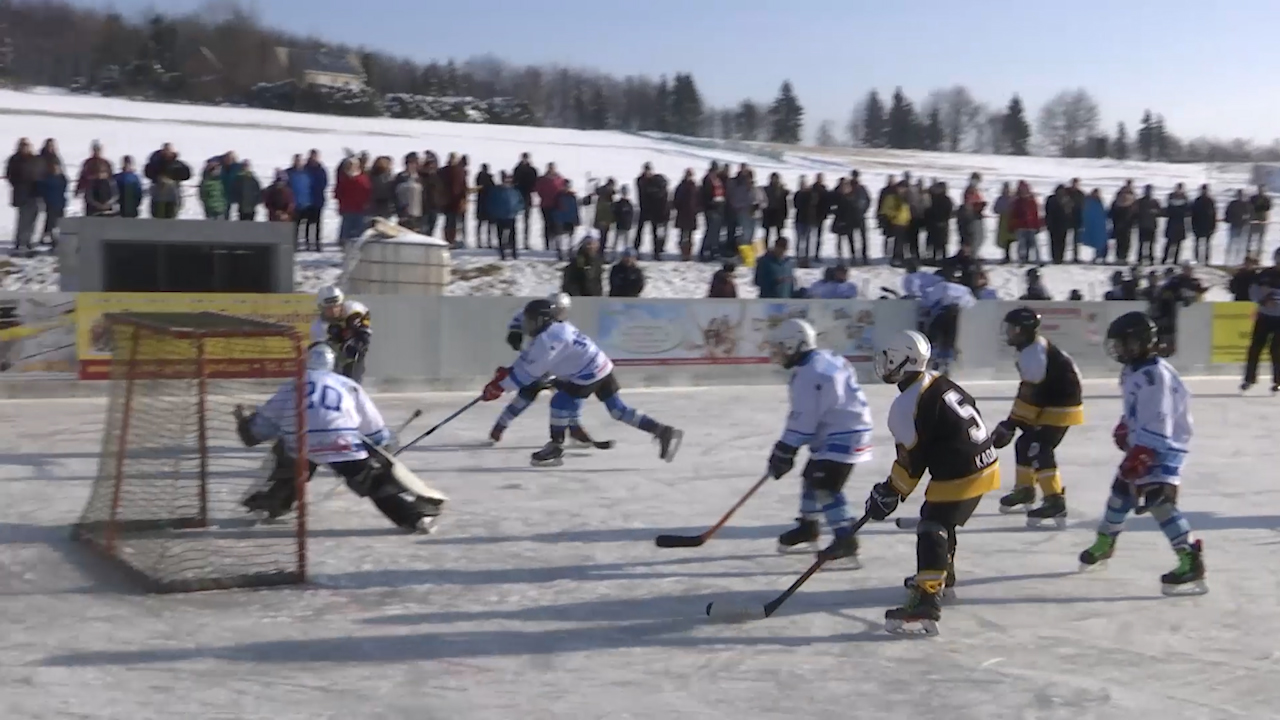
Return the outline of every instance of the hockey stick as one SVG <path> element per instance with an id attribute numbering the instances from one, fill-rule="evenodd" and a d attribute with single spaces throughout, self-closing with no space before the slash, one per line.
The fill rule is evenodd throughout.
<path id="1" fill-rule="evenodd" d="M 663 548 L 698 547 L 704 544 L 708 540 L 726 524 L 741 506 L 745 504 L 770 478 L 770 474 L 766 472 L 714 525 L 699 535 L 694 536 L 674 535 L 665 534 L 657 536 L 654 541 L 656 545 Z"/>
<path id="2" fill-rule="evenodd" d="M 775 598 L 762 606 L 722 606 L 716 609 L 714 601 L 707 604 L 705 612 L 707 616 L 717 620 L 738 622 L 768 618 L 773 614 L 813 575 L 825 564 L 826 560 L 819 558 L 785 590 Z M 865 515 L 851 526 L 850 532 L 856 532 L 869 521 L 870 515 Z"/>
<path id="3" fill-rule="evenodd" d="M 483 397 L 477 396 L 462 407 L 408 443 L 397 449 L 393 456 L 398 455 L 432 434 L 464 413 L 482 401 Z"/>

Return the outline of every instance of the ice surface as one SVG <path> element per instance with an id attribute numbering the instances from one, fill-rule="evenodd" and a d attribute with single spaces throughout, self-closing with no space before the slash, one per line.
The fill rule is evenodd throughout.
<path id="1" fill-rule="evenodd" d="M 862 570 L 821 571 L 771 619 L 743 625 L 710 625 L 702 612 L 708 601 L 765 602 L 788 585 L 810 559 L 774 553 L 774 539 L 796 515 L 800 481 L 794 475 L 766 486 L 718 537 L 699 549 L 657 549 L 651 539 L 662 532 L 701 532 L 756 480 L 785 415 L 782 387 L 623 392 L 633 404 L 688 431 L 680 457 L 667 466 L 648 439 L 590 405 L 586 424 L 598 438 L 619 440 L 613 451 L 571 451 L 563 468 L 531 469 L 527 455 L 546 439 L 546 398 L 521 416 L 498 448 L 478 447 L 502 403 L 481 405 L 407 454 L 409 466 L 453 497 L 436 536 L 403 536 L 323 471 L 313 483 L 312 584 L 305 588 L 154 597 L 139 595 L 67 538 L 95 472 L 102 405 L 90 400 L 5 402 L 0 407 L 10 443 L 0 465 L 0 603 L 5 623 L 0 652 L 0 717 L 17 719 L 324 718 L 494 719 L 895 717 L 1084 719 L 1273 717 L 1280 697 L 1280 611 L 1273 555 L 1280 542 L 1273 399 L 1235 396 L 1232 380 L 1191 380 L 1197 429 L 1180 504 L 1205 543 L 1211 593 L 1201 598 L 1163 598 L 1157 577 L 1175 564 L 1165 539 L 1148 517 L 1132 521 L 1107 572 L 1078 576 L 1076 555 L 1091 542 L 1118 456 L 1109 434 L 1120 407 L 1114 382 L 1087 383 L 1087 425 L 1070 431 L 1060 453 L 1072 517 L 1067 532 L 1025 530 L 1021 517 L 999 516 L 991 495 L 959 538 L 959 601 L 945 610 L 937 640 L 889 638 L 881 629 L 883 611 L 903 598 L 902 578 L 914 571 L 914 535 L 883 522 L 863 532 Z M 379 403 L 391 423 L 420 406 L 419 432 L 466 401 L 464 395 L 385 396 Z M 855 505 L 886 474 L 892 456 L 887 433 L 877 429 L 876 459 L 857 471 L 847 487 Z M 1008 413 L 1012 384 L 971 384 L 991 423 Z M 868 390 L 881 429 L 893 389 L 878 385 Z M 1013 447 L 1002 452 L 1004 487 L 1013 484 Z"/>

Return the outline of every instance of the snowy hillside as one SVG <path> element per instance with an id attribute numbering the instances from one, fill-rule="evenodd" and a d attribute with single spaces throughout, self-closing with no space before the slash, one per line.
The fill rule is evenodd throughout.
<path id="1" fill-rule="evenodd" d="M 232 150 L 251 162 L 262 179 L 289 163 L 293 154 L 318 149 L 331 170 L 347 148 L 398 158 L 411 151 L 455 152 L 469 156 L 473 173 L 485 162 L 495 171 L 512 167 L 522 152 L 529 152 L 539 169 L 552 160 L 581 192 L 593 181 L 612 176 L 630 185 L 645 161 L 676 183 L 688 167 L 700 175 L 711 160 L 752 164 L 762 182 L 775 171 L 793 188 L 799 176 L 823 172 L 836 177 L 856 168 L 874 193 L 887 175 L 909 171 L 920 177 L 948 181 L 955 196 L 973 170 L 983 173 L 986 194 L 993 199 L 1003 181 L 1026 180 L 1042 195 L 1059 183 L 1079 176 L 1085 189 L 1100 188 L 1108 197 L 1130 177 L 1138 184 L 1151 183 L 1162 196 L 1180 181 L 1192 188 L 1208 181 L 1220 197 L 1248 182 L 1248 166 L 1183 165 L 866 150 L 779 152 L 776 147 L 761 147 L 758 153 L 712 147 L 710 142 L 622 133 L 308 115 L 254 109 L 149 103 L 53 93 L 0 91 L 0 122 L 10 137 L 55 138 L 72 176 L 95 139 L 102 142 L 113 163 L 127 153 L 141 162 L 164 142 L 171 142 L 196 173 L 204 159 Z M 557 284 L 560 266 L 545 256 L 500 264 L 489 252 L 459 252 L 453 294 L 498 293 L 528 295 L 545 293 Z M 646 263 L 648 297 L 703 296 L 714 266 Z M 56 289 L 56 267 L 48 257 L 29 260 L 14 259 L 0 266 L 3 289 Z M 1046 283 L 1056 297 L 1078 288 L 1088 298 L 1101 296 L 1112 268 L 1082 266 L 1049 269 Z M 300 288 L 309 289 L 337 275 L 336 254 L 301 254 L 297 276 Z M 855 282 L 876 296 L 882 284 L 897 288 L 900 271 L 878 266 L 852 272 Z M 991 281 L 1003 296 L 1016 297 L 1022 285 L 1023 268 L 994 266 Z M 202 217 L 191 186 L 181 216 Z M 325 236 L 331 238 L 338 228 L 334 206 L 327 207 Z M 12 235 L 13 214 L 0 212 L 0 238 Z M 745 297 L 754 294 L 746 270 L 739 270 L 739 290 Z M 989 241 L 981 255 L 994 259 L 998 251 Z M 817 270 L 800 274 L 806 282 L 821 273 Z M 879 237 L 871 238 L 872 255 L 878 254 Z M 535 229 L 534 246 L 541 247 L 540 233 Z M 1208 281 L 1221 274 L 1207 272 Z M 78 213 L 78 201 L 69 210 Z M 1221 239 L 1215 251 L 1221 257 Z"/>

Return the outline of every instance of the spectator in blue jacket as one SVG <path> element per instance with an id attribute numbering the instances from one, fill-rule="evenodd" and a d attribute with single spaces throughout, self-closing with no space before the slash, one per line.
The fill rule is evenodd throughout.
<path id="1" fill-rule="evenodd" d="M 791 298 L 794 286 L 794 259 L 787 257 L 788 244 L 787 238 L 779 237 L 770 251 L 757 259 L 754 279 L 759 291 L 759 298 Z"/>
<path id="2" fill-rule="evenodd" d="M 320 160 L 319 150 L 311 149 L 305 168 L 310 180 L 311 201 L 308 210 L 308 214 L 303 232 L 305 242 L 311 237 L 314 229 L 314 249 L 318 252 L 321 248 L 321 219 L 326 197 L 325 192 L 327 188 L 329 178 L 326 170 Z"/>
<path id="3" fill-rule="evenodd" d="M 501 175 L 501 183 L 490 188 L 485 197 L 486 206 L 485 211 L 490 222 L 497 228 L 499 253 L 501 259 L 506 260 L 506 250 L 510 249 L 512 259 L 518 259 L 515 232 L 516 219 L 525 209 L 524 197 L 515 186 L 511 175 L 504 171 Z"/>
<path id="4" fill-rule="evenodd" d="M 59 161 L 51 160 L 48 164 L 48 172 L 37 183 L 38 192 L 44 204 L 46 217 L 43 231 L 41 235 L 41 244 L 48 244 L 56 248 L 59 223 L 65 214 L 67 199 L 68 180 Z"/>
<path id="5" fill-rule="evenodd" d="M 120 217 L 127 218 L 137 218 L 143 195 L 143 188 L 139 177 L 136 172 L 135 162 L 132 156 L 125 155 L 122 160 L 121 171 L 114 176 L 117 192 L 119 199 Z"/>
<path id="6" fill-rule="evenodd" d="M 557 196 L 555 209 L 553 217 L 557 234 L 555 238 L 555 246 L 558 259 L 564 259 L 564 253 L 571 249 L 572 239 L 576 229 L 580 225 L 579 200 L 573 191 L 571 182 L 565 178 L 563 187 Z"/>
<path id="7" fill-rule="evenodd" d="M 1082 211 L 1081 243 L 1093 249 L 1095 253 L 1095 262 L 1105 262 L 1108 254 L 1108 244 L 1109 234 L 1107 212 L 1099 189 L 1095 188 L 1085 199 Z"/>
<path id="8" fill-rule="evenodd" d="M 295 249 L 297 249 L 297 235 L 302 224 L 310 215 L 310 209 L 313 203 L 312 176 L 304 165 L 300 154 L 294 154 L 293 159 L 293 164 L 286 172 L 287 182 L 294 199 L 295 207 L 293 220 L 295 225 Z"/>

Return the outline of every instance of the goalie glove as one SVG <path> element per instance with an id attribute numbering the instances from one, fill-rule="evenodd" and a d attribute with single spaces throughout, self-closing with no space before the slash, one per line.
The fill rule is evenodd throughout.
<path id="1" fill-rule="evenodd" d="M 1119 468 L 1119 477 L 1125 481 L 1132 482 L 1147 477 L 1156 458 L 1154 450 L 1143 446 L 1135 446 L 1129 449 Z"/>
<path id="2" fill-rule="evenodd" d="M 885 480 L 872 488 L 865 505 L 865 512 L 872 520 L 882 521 L 888 518 L 897 508 L 902 498 L 889 480 Z"/>
<path id="3" fill-rule="evenodd" d="M 789 473 L 794 466 L 797 448 L 779 441 L 775 445 L 768 462 L 768 473 L 775 479 L 779 479 Z"/>
<path id="4" fill-rule="evenodd" d="M 1013 439 L 1018 427 L 1011 421 L 1007 419 L 997 424 L 992 434 L 992 446 L 998 449 L 1006 447 Z"/>
<path id="5" fill-rule="evenodd" d="M 513 351 L 517 352 L 521 352 L 523 344 L 524 337 L 522 332 L 517 330 L 512 330 L 507 334 L 506 341 Z"/>
<path id="6" fill-rule="evenodd" d="M 261 443 L 261 440 L 256 437 L 252 431 L 251 426 L 256 416 L 257 412 L 251 412 L 243 405 L 236 405 L 233 411 L 233 415 L 236 421 L 236 430 L 239 437 L 245 447 L 253 447 Z"/>

